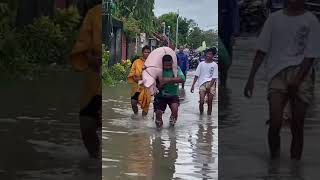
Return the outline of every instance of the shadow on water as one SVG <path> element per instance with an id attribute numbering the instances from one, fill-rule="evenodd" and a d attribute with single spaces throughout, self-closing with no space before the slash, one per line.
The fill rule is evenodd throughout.
<path id="1" fill-rule="evenodd" d="M 153 119 L 153 107 L 151 106 L 149 111 L 148 120 L 143 120 L 140 115 L 138 119 L 131 119 L 132 113 L 129 94 L 130 89 L 128 85 L 122 85 L 115 87 L 103 89 L 103 172 L 104 180 L 123 179 L 141 179 L 145 180 L 182 179 L 217 179 L 217 145 L 217 116 L 218 118 L 217 99 L 214 103 L 213 116 L 209 117 L 205 116 L 199 118 L 198 111 L 198 91 L 191 95 L 190 91 L 192 71 L 185 85 L 185 90 L 180 90 L 180 98 L 181 102 L 178 121 L 175 128 L 169 128 L 169 109 L 164 115 L 164 128 L 161 130 L 156 129 Z"/>

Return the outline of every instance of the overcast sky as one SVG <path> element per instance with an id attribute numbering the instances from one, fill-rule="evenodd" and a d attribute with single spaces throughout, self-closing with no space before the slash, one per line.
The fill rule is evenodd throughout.
<path id="1" fill-rule="evenodd" d="M 218 27 L 218 0 L 155 0 L 155 7 L 154 12 L 156 16 L 159 16 L 166 13 L 171 12 L 177 12 L 178 8 L 180 12 L 180 16 L 195 20 L 195 21 L 199 26 L 200 28 L 204 30 L 213 29 L 217 29 Z"/>

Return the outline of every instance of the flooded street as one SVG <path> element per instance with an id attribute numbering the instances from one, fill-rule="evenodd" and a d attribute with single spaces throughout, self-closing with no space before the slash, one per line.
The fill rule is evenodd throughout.
<path id="1" fill-rule="evenodd" d="M 218 163 L 217 155 L 218 151 L 217 130 L 217 119 L 218 115 L 217 98 L 214 103 L 212 117 L 207 117 L 207 114 L 200 118 L 198 110 L 198 103 L 199 97 L 197 89 L 194 94 L 189 93 L 193 76 L 193 72 L 189 72 L 185 88 L 185 92 L 181 91 L 183 99 L 179 108 L 179 115 L 177 123 L 174 128 L 169 128 L 169 120 L 170 112 L 169 108 L 164 115 L 164 126 L 162 130 L 157 130 L 152 117 L 153 107 L 151 106 L 147 121 L 140 118 L 135 120 L 131 118 L 132 113 L 130 102 L 130 89 L 128 85 L 122 85 L 117 87 L 103 88 L 103 160 L 102 166 L 103 180 L 113 180 L 117 179 L 124 180 L 160 180 L 181 179 L 186 180 L 209 179 L 217 179 Z"/>
<path id="2" fill-rule="evenodd" d="M 51 74 L 47 77 L 32 81 L 2 81 L 0 91 L 0 148 L 0 180 L 31 180 L 35 179 L 48 180 L 75 180 L 73 179 L 81 180 L 96 179 L 101 177 L 101 173 L 100 164 L 96 165 L 88 161 L 88 156 L 82 144 L 80 137 L 80 132 L 78 116 L 79 108 L 79 98 L 80 76 L 74 73 L 64 72 L 60 72 Z"/>
<path id="3" fill-rule="evenodd" d="M 320 90 L 319 72 L 316 81 L 314 104 L 310 107 L 305 124 L 305 139 L 303 156 L 301 162 L 294 162 L 290 160 L 290 148 L 291 136 L 290 129 L 286 127 L 282 129 L 281 150 L 281 160 L 273 162 L 269 161 L 269 155 L 267 141 L 267 127 L 265 123 L 268 118 L 268 106 L 266 96 L 266 84 L 262 71 L 257 75 L 254 93 L 253 97 L 248 101 L 243 95 L 243 89 L 245 85 L 254 56 L 255 37 L 242 37 L 237 40 L 234 50 L 234 60 L 233 65 L 230 70 L 230 79 L 228 83 L 228 89 L 219 93 L 219 179 L 234 180 L 308 180 L 319 179 L 320 159 L 319 155 L 320 149 L 319 139 L 320 131 Z"/>

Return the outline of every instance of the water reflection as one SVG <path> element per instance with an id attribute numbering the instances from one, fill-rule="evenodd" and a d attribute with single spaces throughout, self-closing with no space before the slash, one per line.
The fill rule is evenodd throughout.
<path id="1" fill-rule="evenodd" d="M 168 134 L 168 139 L 166 140 L 161 138 L 161 136 L 155 137 L 152 142 L 152 148 L 153 150 L 152 155 L 153 159 L 152 166 L 152 179 L 158 180 L 165 179 L 171 179 L 174 177 L 175 171 L 175 166 L 176 160 L 178 156 L 178 150 L 176 146 L 176 137 L 173 135 Z"/>
<path id="2" fill-rule="evenodd" d="M 197 138 L 194 151 L 195 157 L 194 161 L 200 164 L 201 164 L 201 168 L 199 172 L 202 176 L 202 180 L 210 179 L 216 175 L 217 175 L 217 172 L 213 170 L 213 168 L 209 166 L 214 163 L 217 156 L 216 151 L 214 154 L 213 149 L 214 134 L 213 131 L 214 129 L 212 123 L 212 118 L 208 116 L 206 124 L 201 124 L 199 123 L 198 127 Z"/>

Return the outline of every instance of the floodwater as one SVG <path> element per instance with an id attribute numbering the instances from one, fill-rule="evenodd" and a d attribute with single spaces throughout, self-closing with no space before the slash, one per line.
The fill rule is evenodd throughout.
<path id="1" fill-rule="evenodd" d="M 218 112 L 217 99 L 215 100 L 213 108 L 213 114 L 210 118 L 206 115 L 200 118 L 198 110 L 198 92 L 190 94 L 191 80 L 193 72 L 190 72 L 185 85 L 185 91 L 181 90 L 180 94 L 183 99 L 179 108 L 179 115 L 177 123 L 174 128 L 170 128 L 168 121 L 170 114 L 169 108 L 164 115 L 164 127 L 160 131 L 156 128 L 152 118 L 153 107 L 151 107 L 149 112 L 148 119 L 144 120 L 142 118 L 134 119 L 131 118 L 132 112 L 130 102 L 129 86 L 125 85 L 103 89 L 103 127 L 102 131 L 103 147 L 102 172 L 103 176 L 103 180 L 113 180 L 117 179 L 124 180 L 166 180 L 175 179 L 192 180 L 217 179 L 218 171 L 218 140 L 217 123 Z"/>
<path id="2" fill-rule="evenodd" d="M 303 156 L 301 162 L 295 162 L 290 160 L 290 148 L 291 136 L 290 129 L 286 127 L 282 129 L 281 150 L 281 158 L 277 161 L 270 161 L 267 142 L 267 127 L 265 123 L 268 118 L 268 106 L 266 96 L 266 84 L 262 71 L 257 75 L 254 93 L 253 97 L 249 100 L 243 97 L 243 90 L 250 70 L 254 55 L 255 37 L 242 37 L 236 40 L 234 51 L 234 61 L 230 71 L 230 78 L 227 89 L 219 92 L 219 179 L 234 180 L 310 180 L 319 179 L 320 159 L 319 155 L 320 149 L 319 139 L 320 133 L 320 90 L 320 80 L 318 75 L 315 90 L 315 98 L 313 104 L 310 108 L 305 123 L 305 139 Z"/>
<path id="3" fill-rule="evenodd" d="M 80 137 L 80 131 L 78 117 L 79 108 L 80 82 L 81 76 L 75 73 L 65 72 L 52 72 L 42 78 L 36 80 L 16 81 L 1 81 L 0 90 L 0 148 L 0 180 L 29 180 L 33 179 L 50 180 L 76 180 L 101 179 L 101 164 L 88 160 L 88 156 L 82 144 Z"/>

